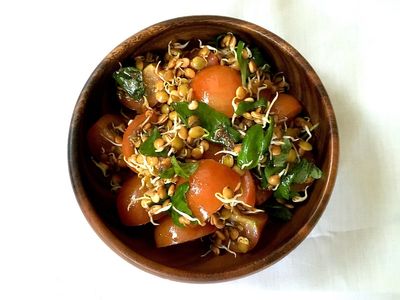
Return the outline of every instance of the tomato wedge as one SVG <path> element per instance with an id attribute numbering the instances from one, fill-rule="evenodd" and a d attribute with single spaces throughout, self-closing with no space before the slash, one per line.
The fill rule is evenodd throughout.
<path id="1" fill-rule="evenodd" d="M 118 213 L 121 221 L 124 225 L 131 226 L 135 226 L 144 224 L 149 223 L 150 219 L 147 212 L 141 205 L 141 201 L 136 201 L 131 204 L 131 199 L 142 197 L 145 191 L 144 189 L 140 189 L 141 186 L 141 182 L 138 176 L 135 176 L 125 181 L 118 194 L 116 202 L 117 208 Z"/>
<path id="2" fill-rule="evenodd" d="M 236 94 L 236 90 L 241 84 L 241 78 L 239 72 L 228 66 L 214 65 L 205 68 L 198 72 L 191 82 L 194 98 L 203 101 L 218 111 L 223 113 L 229 117 L 232 117 L 234 111 L 231 103 Z"/>
<path id="3" fill-rule="evenodd" d="M 147 111 L 146 113 L 138 115 L 130 122 L 124 133 L 122 143 L 122 153 L 126 159 L 130 157 L 134 152 L 134 146 L 131 137 L 136 135 L 139 130 L 141 129 L 144 124 L 145 120 L 150 116 L 149 122 L 154 122 L 157 120 L 157 116 L 151 111 Z M 137 172 L 135 168 L 131 166 L 130 167 L 133 171 Z"/>
<path id="4" fill-rule="evenodd" d="M 89 130 L 87 135 L 89 150 L 91 154 L 95 157 L 95 159 L 100 161 L 104 160 L 102 156 L 112 152 L 116 152 L 116 147 L 117 139 L 120 139 L 122 136 L 122 132 L 126 125 L 124 120 L 121 116 L 109 114 L 106 114 L 99 119 Z"/>
<path id="5" fill-rule="evenodd" d="M 154 234 L 155 242 L 157 247 L 164 247 L 168 246 L 182 243 L 194 240 L 210 234 L 216 231 L 217 228 L 207 223 L 205 226 L 195 225 L 190 225 L 181 227 L 174 224 L 170 216 L 166 216 L 161 220 L 159 225 L 155 227 Z"/>
<path id="6" fill-rule="evenodd" d="M 271 108 L 271 112 L 272 114 L 276 114 L 278 116 L 278 120 L 281 121 L 292 119 L 300 113 L 302 109 L 300 102 L 294 97 L 288 94 L 279 94 L 277 99 Z"/>
<path id="7" fill-rule="evenodd" d="M 245 203 L 254 207 L 255 206 L 256 198 L 256 185 L 250 171 L 247 170 L 243 176 L 241 178 L 241 185 L 243 193 L 242 198 Z"/>
<path id="8" fill-rule="evenodd" d="M 245 253 L 249 251 L 254 248 L 257 244 L 261 236 L 262 230 L 263 230 L 268 219 L 268 215 L 264 213 L 260 213 L 248 215 L 241 214 L 238 210 L 234 210 L 234 211 L 229 220 L 236 224 L 240 224 L 243 229 L 240 231 L 240 235 L 246 237 L 248 240 L 248 244 L 242 245 L 238 240 L 232 241 L 230 245 L 230 249 L 236 252 Z"/>
<path id="9" fill-rule="evenodd" d="M 189 190 L 186 195 L 188 205 L 194 216 L 203 222 L 214 213 L 218 211 L 223 204 L 215 195 L 217 193 L 222 193 L 223 189 L 228 186 L 230 189 L 234 190 L 241 181 L 243 189 L 243 194 L 240 200 L 253 206 L 255 202 L 255 185 L 250 173 L 247 173 L 242 177 L 230 168 L 212 159 L 204 159 L 199 162 L 199 166 L 195 173 L 189 178 Z"/>

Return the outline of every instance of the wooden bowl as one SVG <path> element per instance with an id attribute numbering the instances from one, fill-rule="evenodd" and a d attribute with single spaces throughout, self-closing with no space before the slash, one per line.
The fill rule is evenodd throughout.
<path id="1" fill-rule="evenodd" d="M 338 162 L 338 131 L 334 113 L 328 96 L 319 78 L 308 62 L 289 44 L 274 34 L 265 29 L 245 21 L 221 16 L 189 16 L 165 21 L 147 28 L 130 37 L 109 53 L 93 72 L 83 89 L 76 104 L 70 126 L 68 155 L 70 176 L 75 194 L 83 213 L 94 230 L 105 243 L 124 259 L 141 269 L 165 278 L 182 281 L 201 282 L 227 280 L 247 275 L 267 267 L 284 257 L 305 239 L 320 218 L 327 204 L 335 182 Z M 283 71 L 291 87 L 290 93 L 302 101 L 312 120 L 321 124 L 316 132 L 316 163 L 323 171 L 323 178 L 317 181 L 313 186 L 308 200 L 296 210 L 291 221 L 284 223 L 271 222 L 267 224 L 259 243 L 249 254 L 235 256 L 229 255 L 200 257 L 207 250 L 197 241 L 171 247 L 157 249 L 154 244 L 151 226 L 129 228 L 121 225 L 116 214 L 113 197 L 106 188 L 101 176 L 91 160 L 86 141 L 86 135 L 90 126 L 101 116 L 107 112 L 119 112 L 119 105 L 115 98 L 115 90 L 112 73 L 119 68 L 120 62 L 129 63 L 133 56 L 149 51 L 166 49 L 169 40 L 183 40 L 196 39 L 209 40 L 221 33 L 232 32 L 246 42 L 259 47 L 268 57 L 278 70 Z"/>

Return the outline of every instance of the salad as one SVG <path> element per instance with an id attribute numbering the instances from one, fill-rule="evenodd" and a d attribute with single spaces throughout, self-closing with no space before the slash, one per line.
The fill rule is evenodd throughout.
<path id="1" fill-rule="evenodd" d="M 156 247 L 165 247 L 198 239 L 209 245 L 209 252 L 217 255 L 228 252 L 234 255 L 250 251 L 257 245 L 267 221 L 275 218 L 289 222 L 298 204 L 308 198 L 307 189 L 323 174 L 313 161 L 313 133 L 319 124 L 313 124 L 303 108 L 301 102 L 289 93 L 289 85 L 283 73 L 274 70 L 257 47 L 247 44 L 231 33 L 225 33 L 210 41 L 193 40 L 187 41 L 171 41 L 162 53 L 147 53 L 135 57 L 131 64 L 122 66 L 113 73 L 117 98 L 121 105 L 120 114 L 104 114 L 88 131 L 88 144 L 93 162 L 109 183 L 109 187 L 115 194 L 115 206 L 121 223 L 127 226 L 154 226 L 154 239 Z"/>

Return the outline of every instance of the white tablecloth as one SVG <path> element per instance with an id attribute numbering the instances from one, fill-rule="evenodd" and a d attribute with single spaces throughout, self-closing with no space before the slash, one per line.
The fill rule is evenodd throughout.
<path id="1" fill-rule="evenodd" d="M 39 1 L 2 1 L 0 5 L 0 28 L 1 136 L 0 169 L 2 173 L 0 219 L 0 299 L 113 299 L 154 298 L 189 299 L 223 297 L 227 299 L 255 296 L 259 299 L 285 298 L 372 299 L 395 299 L 400 293 L 400 188 L 400 145 L 399 88 L 400 46 L 398 29 L 400 25 L 400 1 L 323 1 L 319 0 L 187 1 Z M 282 37 L 302 53 L 319 74 L 330 96 L 338 120 L 341 147 L 340 166 L 336 186 L 328 206 L 320 221 L 306 240 L 283 260 L 269 268 L 245 278 L 217 284 L 187 284 L 165 280 L 146 273 L 127 263 L 108 248 L 91 229 L 76 203 L 69 179 L 67 164 L 67 137 L 70 117 L 78 95 L 89 75 L 104 56 L 125 38 L 154 23 L 174 17 L 194 14 L 218 14 L 245 19 L 268 29 Z"/>

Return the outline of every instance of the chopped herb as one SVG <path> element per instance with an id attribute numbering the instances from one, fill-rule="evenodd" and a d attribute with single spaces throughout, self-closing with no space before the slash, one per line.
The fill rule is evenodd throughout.
<path id="1" fill-rule="evenodd" d="M 292 213 L 288 208 L 281 204 L 277 203 L 276 204 L 274 203 L 275 204 L 270 204 L 266 205 L 266 208 L 265 208 L 268 215 L 273 218 L 284 221 L 288 221 L 291 220 L 293 214 Z"/>
<path id="2" fill-rule="evenodd" d="M 322 175 L 322 171 L 311 162 L 305 159 L 302 159 L 299 163 L 295 165 L 292 171 L 294 175 L 293 182 L 296 183 L 303 183 L 308 179 L 306 178 L 311 177 L 315 179 L 319 179 Z"/>
<path id="3" fill-rule="evenodd" d="M 244 138 L 242 142 L 242 146 L 237 158 L 238 166 L 244 169 L 251 169 L 256 167 L 259 163 L 263 156 L 268 150 L 272 137 L 274 124 L 272 118 L 270 118 L 270 124 L 268 128 L 265 132 L 260 124 L 254 125 L 248 129 Z"/>
<path id="4" fill-rule="evenodd" d="M 240 70 L 242 82 L 243 87 L 244 86 L 246 86 L 246 83 L 248 75 L 248 59 L 244 59 L 242 55 L 242 52 L 244 48 L 245 44 L 243 41 L 239 41 L 237 47 L 236 52 Z"/>
<path id="5" fill-rule="evenodd" d="M 239 116 L 243 115 L 246 112 L 251 111 L 259 107 L 265 107 L 267 106 L 267 102 L 264 98 L 260 98 L 262 99 L 253 102 L 241 101 L 238 105 L 237 110 L 236 108 L 235 114 Z"/>
<path id="6" fill-rule="evenodd" d="M 265 134 L 264 140 L 265 140 L 265 146 L 264 152 L 266 152 L 269 148 L 273 135 L 274 123 L 274 121 L 272 117 L 269 117 L 269 126 Z"/>
<path id="7" fill-rule="evenodd" d="M 151 133 L 147 140 L 141 144 L 139 148 L 139 151 L 142 155 L 149 156 L 164 157 L 168 156 L 168 152 L 165 148 L 162 152 L 157 152 L 154 146 L 154 141 L 159 138 L 161 137 L 161 135 L 157 127 L 154 127 L 154 128 Z"/>
<path id="8" fill-rule="evenodd" d="M 121 68 L 117 71 L 113 73 L 113 77 L 116 81 L 119 86 L 134 100 L 138 101 L 144 96 L 145 92 L 145 88 L 143 80 L 142 72 L 134 67 L 124 67 L 126 68 Z"/>
<path id="9" fill-rule="evenodd" d="M 277 189 L 274 193 L 275 198 L 280 198 L 288 200 L 293 196 L 291 189 L 291 185 L 294 183 L 304 183 L 309 176 L 315 179 L 319 179 L 322 175 L 322 171 L 316 166 L 311 162 L 305 159 L 303 159 L 298 163 L 281 179 L 281 183 Z"/>
<path id="10" fill-rule="evenodd" d="M 165 179 L 167 178 L 171 178 L 176 175 L 180 176 L 186 179 L 190 179 L 188 178 L 197 170 L 199 163 L 197 162 L 190 162 L 186 163 L 180 162 L 173 156 L 171 159 L 172 167 L 169 168 L 159 174 L 160 177 Z"/>
<path id="11" fill-rule="evenodd" d="M 256 47 L 251 50 L 252 54 L 252 57 L 255 63 L 262 72 L 270 73 L 271 71 L 271 67 L 267 62 L 263 55 L 262 54 L 260 49 Z"/>
<path id="12" fill-rule="evenodd" d="M 265 146 L 264 133 L 262 125 L 258 124 L 253 126 L 248 129 L 242 143 L 241 151 L 239 153 L 237 159 L 238 166 L 243 169 L 251 169 L 257 166 L 262 157 Z"/>
<path id="13" fill-rule="evenodd" d="M 264 169 L 264 173 L 266 180 L 273 175 L 278 173 L 282 171 L 285 168 L 282 166 L 278 166 L 280 167 L 274 166 L 273 167 L 272 161 L 269 161 L 269 162 L 265 168 Z"/>
<path id="14" fill-rule="evenodd" d="M 284 143 L 285 144 L 281 145 L 281 152 L 280 154 L 273 157 L 273 162 L 274 166 L 279 167 L 285 166 L 289 152 L 290 151 L 292 147 L 292 145 L 291 141 L 287 138 L 286 137 L 283 141 Z"/>
<path id="15" fill-rule="evenodd" d="M 173 221 L 175 225 L 182 227 L 184 225 L 179 222 L 179 218 L 181 215 L 176 211 L 177 210 L 192 217 L 192 212 L 189 208 L 186 201 L 186 193 L 188 192 L 189 188 L 189 184 L 190 183 L 186 182 L 177 187 L 175 192 L 171 199 L 172 208 L 171 209 L 171 216 Z M 176 209 L 175 211 L 174 208 Z"/>
<path id="16" fill-rule="evenodd" d="M 233 144 L 239 141 L 241 137 L 240 133 L 232 127 L 230 120 L 226 115 L 215 110 L 205 103 L 200 101 L 198 104 L 198 108 L 194 110 L 189 110 L 187 102 L 176 102 L 172 104 L 172 105 L 182 120 L 187 126 L 188 122 L 188 118 L 193 115 L 196 115 L 199 119 L 201 125 L 209 134 L 205 138 L 213 142 L 222 144 L 230 148 L 234 145 Z"/>
<path id="17" fill-rule="evenodd" d="M 258 67 L 261 67 L 267 64 L 267 63 L 262 54 L 259 48 L 256 47 L 251 50 L 254 61 Z"/>

